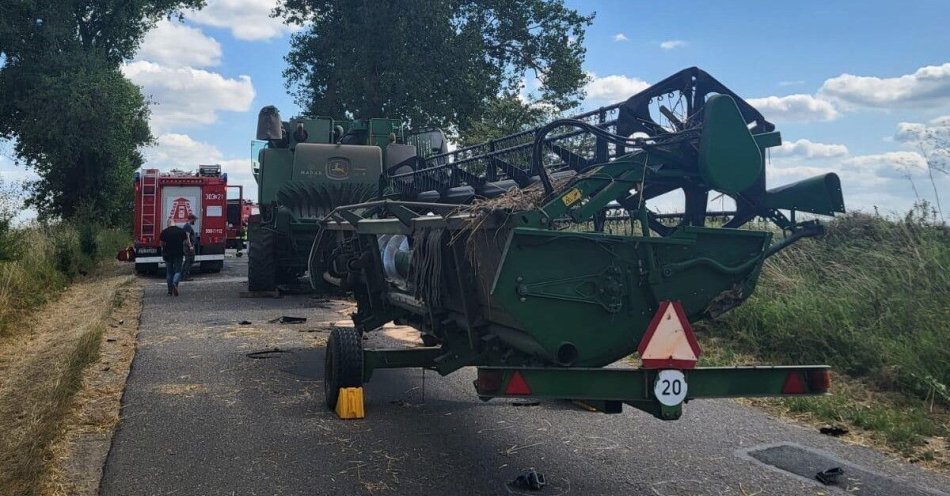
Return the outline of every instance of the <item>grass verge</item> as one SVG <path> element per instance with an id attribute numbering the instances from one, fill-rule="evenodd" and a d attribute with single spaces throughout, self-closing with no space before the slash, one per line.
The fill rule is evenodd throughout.
<path id="1" fill-rule="evenodd" d="M 83 371 L 99 358 L 101 343 L 117 301 L 116 296 L 117 289 L 132 280 L 125 269 L 111 262 L 104 268 L 65 290 L 59 298 L 29 313 L 23 312 L 0 341 L 0 424 L 5 426 L 0 445 L 0 494 L 19 495 L 42 494 L 41 483 L 52 457 L 50 447 L 61 434 L 63 422 L 72 409 L 74 397 L 83 383 Z"/>
<path id="2" fill-rule="evenodd" d="M 825 237 L 804 241 L 768 260 L 756 293 L 743 305 L 720 319 L 697 327 L 704 343 L 705 365 L 764 363 L 824 363 L 831 364 L 838 378 L 830 397 L 755 401 L 775 411 L 807 421 L 839 424 L 851 428 L 854 438 L 892 450 L 913 461 L 923 461 L 940 468 L 950 468 L 944 447 L 950 432 L 948 383 L 950 379 L 950 237 L 948 227 L 932 225 L 924 207 L 897 221 L 864 214 L 852 214 L 828 223 Z"/>

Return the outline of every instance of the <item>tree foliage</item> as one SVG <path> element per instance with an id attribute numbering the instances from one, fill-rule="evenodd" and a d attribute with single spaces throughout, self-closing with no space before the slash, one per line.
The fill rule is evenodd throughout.
<path id="1" fill-rule="evenodd" d="M 102 217 L 105 222 L 113 224 L 128 216 L 128 205 L 131 200 L 131 177 L 142 161 L 138 148 L 151 140 L 148 124 L 148 107 L 139 89 L 124 77 L 117 68 L 93 57 L 77 56 L 68 63 L 57 64 L 57 71 L 36 72 L 25 70 L 0 72 L 0 87 L 13 98 L 2 106 L 13 118 L 3 121 L 3 130 L 16 137 L 14 149 L 20 162 L 34 169 L 41 178 L 31 184 L 27 204 L 35 207 L 42 217 L 72 217 L 84 209 L 89 213 Z"/>
<path id="2" fill-rule="evenodd" d="M 517 95 L 509 94 L 488 100 L 484 105 L 480 114 L 476 117 L 469 120 L 463 127 L 459 142 L 460 146 L 467 146 L 482 143 L 531 128 L 541 126 L 557 117 L 557 109 L 549 105 L 524 101 Z"/>
<path id="3" fill-rule="evenodd" d="M 180 16 L 183 10 L 203 7 L 205 0 L 4 0 L 0 5 L 0 51 L 7 59 L 8 66 L 49 59 L 57 54 L 83 52 L 87 54 L 93 53 L 114 65 L 132 57 L 145 34 L 162 18 Z"/>
<path id="4" fill-rule="evenodd" d="M 290 23 L 303 24 L 306 28 L 293 36 L 284 77 L 301 106 L 314 115 L 400 118 L 415 126 L 433 125 L 459 131 L 480 122 L 490 107 L 511 109 L 525 77 L 537 77 L 541 82 L 537 98 L 548 108 L 563 110 L 577 105 L 587 76 L 582 70 L 584 30 L 593 19 L 564 6 L 562 0 L 388 0 L 378 1 L 282 0 L 275 13 Z"/>
<path id="5" fill-rule="evenodd" d="M 36 207 L 42 217 L 74 217 L 82 211 L 90 212 L 113 224 L 125 219 L 131 198 L 131 174 L 143 162 L 138 149 L 152 140 L 148 125 L 148 106 L 138 87 L 126 79 L 119 70 L 120 63 L 132 57 L 146 32 L 161 18 L 179 14 L 182 9 L 203 6 L 203 0 L 13 0 L 0 3 L 0 128 L 0 137 L 13 140 L 17 161 L 35 170 L 41 178 L 31 184 L 27 204 Z"/>

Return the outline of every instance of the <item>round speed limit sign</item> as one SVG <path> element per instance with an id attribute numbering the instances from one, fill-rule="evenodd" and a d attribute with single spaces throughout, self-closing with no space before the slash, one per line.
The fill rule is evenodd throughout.
<path id="1" fill-rule="evenodd" d="M 681 404 L 687 396 L 687 384 L 683 372 L 678 370 L 662 370 L 658 374 L 654 387 L 654 394 L 661 404 L 672 407 Z"/>

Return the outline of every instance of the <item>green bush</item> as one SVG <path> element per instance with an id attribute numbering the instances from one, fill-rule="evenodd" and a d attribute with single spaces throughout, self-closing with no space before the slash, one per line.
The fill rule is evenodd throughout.
<path id="1" fill-rule="evenodd" d="M 75 227 L 64 222 L 54 224 L 33 226 L 9 230 L 10 235 L 21 248 L 15 259 L 0 261 L 0 337 L 8 332 L 8 326 L 21 314 L 37 307 L 50 300 L 81 274 L 90 272 L 100 260 L 111 259 L 118 250 L 127 246 L 129 239 L 128 234 L 116 229 L 93 228 L 84 235 L 80 223 Z M 87 250 L 90 245 L 95 245 L 95 250 Z M 92 257 L 87 251 L 91 251 L 97 255 Z"/>
<path id="2" fill-rule="evenodd" d="M 13 221 L 19 204 L 17 192 L 13 186 L 5 183 L 0 178 L 0 262 L 15 260 L 20 257 L 21 243 L 16 231 L 13 227 Z"/>
<path id="3" fill-rule="evenodd" d="M 0 262 L 15 260 L 20 257 L 21 246 L 19 238 L 12 226 L 12 218 L 0 212 Z"/>
<path id="4" fill-rule="evenodd" d="M 950 382 L 950 277 L 950 230 L 944 225 L 934 225 L 924 204 L 898 221 L 860 213 L 848 215 L 828 223 L 826 236 L 801 242 L 768 260 L 756 292 L 746 303 L 720 319 L 704 326 L 711 334 L 733 344 L 738 350 L 774 361 L 788 363 L 828 363 L 836 369 L 885 390 L 897 390 L 915 396 L 949 404 L 946 387 Z"/>
<path id="5" fill-rule="evenodd" d="M 96 258 L 99 252 L 98 240 L 97 239 L 100 228 L 95 223 L 87 221 L 79 223 L 77 228 L 79 236 L 79 246 L 81 253 L 91 258 Z"/>

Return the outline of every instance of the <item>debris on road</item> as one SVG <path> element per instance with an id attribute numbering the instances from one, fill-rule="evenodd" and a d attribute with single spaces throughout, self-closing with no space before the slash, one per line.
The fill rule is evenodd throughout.
<path id="1" fill-rule="evenodd" d="M 252 322 L 247 320 L 243 320 L 239 322 L 239 325 L 251 325 L 252 323 Z"/>
<path id="2" fill-rule="evenodd" d="M 247 353 L 246 356 L 253 359 L 265 359 L 272 358 L 272 355 L 286 353 L 288 352 L 275 347 L 274 349 Z"/>
<path id="3" fill-rule="evenodd" d="M 527 469 L 510 483 L 511 487 L 522 489 L 537 490 L 541 490 L 546 484 L 544 476 L 533 469 Z"/>
<path id="4" fill-rule="evenodd" d="M 842 468 L 838 467 L 834 467 L 816 474 L 816 479 L 822 483 L 826 485 L 831 485 L 836 484 L 838 479 L 844 472 Z"/>
<path id="5" fill-rule="evenodd" d="M 281 317 L 270 320 L 269 323 L 293 324 L 297 324 L 306 322 L 307 318 L 303 317 L 285 316 L 281 316 Z"/>
<path id="6" fill-rule="evenodd" d="M 271 291 L 246 291 L 240 292 L 240 298 L 282 298 L 280 290 L 273 290 Z"/>
<path id="7" fill-rule="evenodd" d="M 819 433 L 835 437 L 839 437 L 849 433 L 848 429 L 837 426 L 831 426 L 827 427 L 823 427 L 819 429 Z"/>

